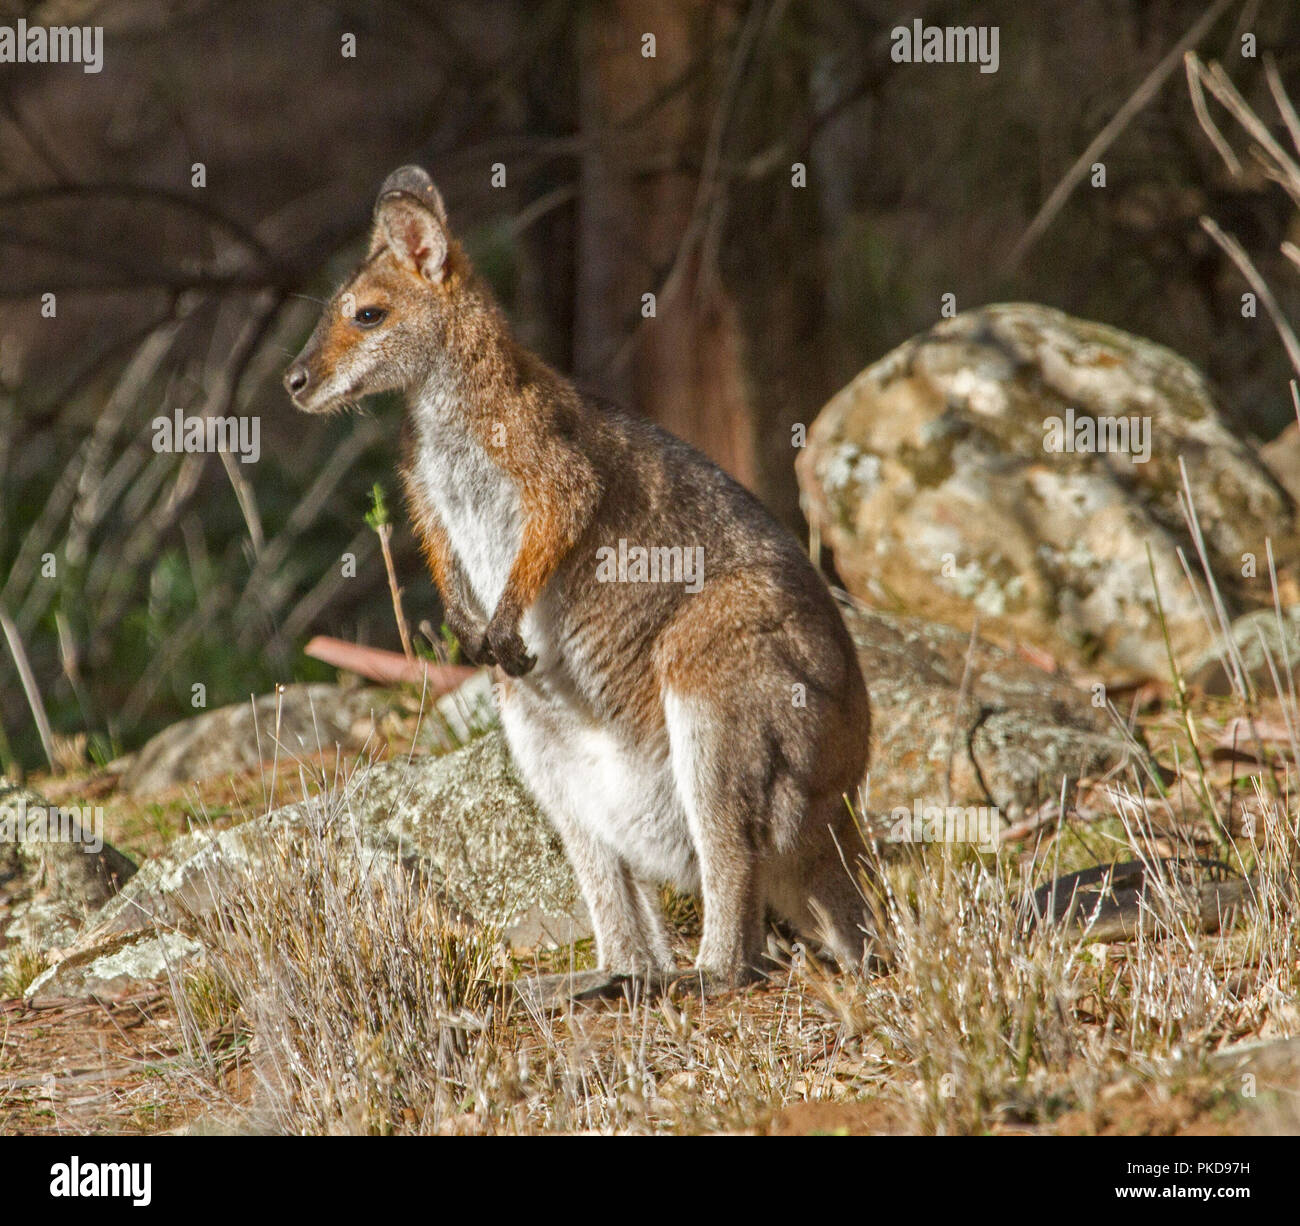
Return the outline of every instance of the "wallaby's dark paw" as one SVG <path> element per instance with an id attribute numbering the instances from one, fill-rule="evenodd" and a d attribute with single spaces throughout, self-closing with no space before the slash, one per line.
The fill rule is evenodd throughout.
<path id="1" fill-rule="evenodd" d="M 471 665 L 494 665 L 496 661 L 487 642 L 487 624 L 471 615 L 465 615 L 447 607 L 444 611 L 444 622 L 447 629 L 455 639 L 459 647 L 462 658 Z"/>
<path id="2" fill-rule="evenodd" d="M 492 666 L 498 662 L 488 642 L 485 628 L 480 626 L 473 629 L 467 629 L 464 637 L 454 631 L 461 648 L 462 654 L 468 663 L 478 666 Z"/>
<path id="3" fill-rule="evenodd" d="M 471 638 L 459 640 L 462 645 L 462 651 L 469 663 L 478 666 L 493 666 L 497 664 L 497 659 L 488 642 L 485 630 L 481 630 Z"/>
<path id="4" fill-rule="evenodd" d="M 659 998 L 679 994 L 710 997 L 732 990 L 730 982 L 704 975 L 696 969 L 628 973 L 594 970 L 522 977 L 512 984 L 517 1000 L 536 1012 L 557 1012 L 574 1003 L 590 1003 L 623 999 L 630 1003 L 651 1002 Z"/>
<path id="5" fill-rule="evenodd" d="M 507 630 L 494 624 L 489 626 L 484 644 L 492 653 L 494 660 L 508 675 L 516 677 L 524 675 L 532 669 L 536 662 L 536 657 L 528 654 L 522 639 L 515 628 Z"/>

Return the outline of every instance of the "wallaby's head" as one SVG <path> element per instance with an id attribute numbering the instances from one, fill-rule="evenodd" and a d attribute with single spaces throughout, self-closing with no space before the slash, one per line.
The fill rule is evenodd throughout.
<path id="1" fill-rule="evenodd" d="M 389 175 L 377 198 L 369 253 L 357 272 L 340 287 L 326 307 L 310 339 L 285 374 L 284 383 L 298 409 L 314 413 L 337 409 L 366 395 L 409 388 L 424 381 L 435 364 L 468 272 L 460 249 L 451 241 L 443 201 L 425 170 L 407 165 Z"/>

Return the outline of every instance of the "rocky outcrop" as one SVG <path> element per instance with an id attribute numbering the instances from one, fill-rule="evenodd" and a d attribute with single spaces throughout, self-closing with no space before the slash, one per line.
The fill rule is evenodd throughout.
<path id="1" fill-rule="evenodd" d="M 0 886 L 11 900 L 3 930 L 4 938 L 44 950 L 71 944 L 83 923 L 118 891 L 136 872 L 136 864 L 103 841 L 102 812 L 93 806 L 56 804 L 28 788 L 0 783 Z"/>
<path id="2" fill-rule="evenodd" d="M 591 934 L 586 912 L 557 836 L 513 775 L 501 734 L 493 731 L 450 755 L 395 760 L 359 770 L 324 797 L 294 804 L 220 832 L 200 832 L 179 837 L 163 853 L 146 861 L 132 879 L 88 920 L 70 953 L 31 985 L 28 996 L 67 995 L 132 988 L 150 967 L 161 975 L 169 956 L 177 966 L 198 952 L 196 919 L 211 913 L 242 875 L 257 872 L 281 841 L 303 837 L 309 831 L 327 830 L 333 854 L 398 865 L 430 884 L 447 909 L 464 920 L 498 927 L 509 942 L 522 947 L 568 942 Z"/>
<path id="3" fill-rule="evenodd" d="M 1153 594 L 1152 567 L 1176 656 L 1185 666 L 1207 649 L 1212 637 L 1175 551 L 1182 546 L 1194 570 L 1198 564 L 1180 502 L 1184 470 L 1212 568 L 1231 606 L 1242 609 L 1268 601 L 1268 578 L 1244 579 L 1243 557 L 1252 554 L 1262 576 L 1266 537 L 1284 568 L 1294 563 L 1296 510 L 1291 498 L 1219 414 L 1204 378 L 1187 361 L 1154 343 L 1034 305 L 1000 305 L 967 312 L 905 343 L 864 372 L 826 404 L 796 465 L 807 512 L 849 590 L 872 606 L 969 628 L 974 621 L 999 641 L 1024 641 L 1112 681 L 1168 676 L 1167 654 Z"/>
<path id="4" fill-rule="evenodd" d="M 872 732 L 867 808 L 874 816 L 919 805 L 997 806 L 1002 818 L 1015 822 L 1027 808 L 1059 792 L 1063 782 L 1100 774 L 1126 759 L 1126 743 L 1098 696 L 1000 647 L 941 624 L 891 616 L 852 605 L 842 610 L 856 645 L 871 700 Z"/>
<path id="5" fill-rule="evenodd" d="M 123 778 L 123 786 L 135 796 L 151 795 L 212 777 L 236 775 L 258 767 L 278 756 L 283 759 L 337 749 L 357 754 L 376 739 L 375 721 L 394 705 L 390 692 L 370 687 L 349 689 L 321 683 L 286 685 L 278 692 L 206 712 L 168 727 L 148 741 L 133 758 Z"/>

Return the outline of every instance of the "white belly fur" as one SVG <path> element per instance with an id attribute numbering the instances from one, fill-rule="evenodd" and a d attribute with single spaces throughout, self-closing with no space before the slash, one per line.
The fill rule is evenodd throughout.
<path id="1" fill-rule="evenodd" d="M 667 754 L 627 743 L 612 728 L 591 722 L 579 709 L 555 699 L 553 690 L 544 697 L 527 677 L 512 682 L 510 697 L 501 703 L 502 723 L 512 755 L 522 777 L 545 811 L 565 814 L 615 850 L 642 876 L 655 881 L 670 881 L 684 890 L 695 891 L 699 889 L 699 872 L 694 849 Z"/>

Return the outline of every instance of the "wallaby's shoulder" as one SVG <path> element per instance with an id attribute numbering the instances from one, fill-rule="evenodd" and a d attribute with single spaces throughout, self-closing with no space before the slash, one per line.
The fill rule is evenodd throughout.
<path id="1" fill-rule="evenodd" d="M 607 457 L 616 488 L 631 483 L 663 506 L 666 522 L 705 530 L 721 545 L 727 537 L 751 542 L 751 554 L 763 542 L 763 553 L 776 559 L 794 555 L 806 561 L 794 534 L 777 521 L 758 498 L 693 445 L 646 418 L 629 411 L 602 397 L 585 394 L 583 398 L 589 412 L 600 415 L 610 447 Z"/>

